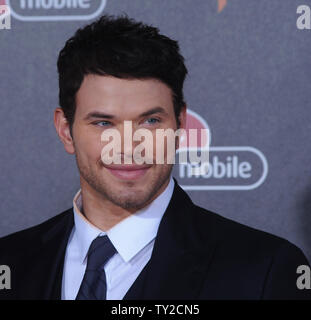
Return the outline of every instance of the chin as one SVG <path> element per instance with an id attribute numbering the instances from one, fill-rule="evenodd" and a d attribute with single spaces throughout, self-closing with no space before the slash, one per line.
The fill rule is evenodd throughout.
<path id="1" fill-rule="evenodd" d="M 148 198 L 146 199 L 128 198 L 119 199 L 121 198 L 117 199 L 111 199 L 116 205 L 124 209 L 137 209 L 137 210 L 144 207 L 146 204 L 148 200 Z"/>

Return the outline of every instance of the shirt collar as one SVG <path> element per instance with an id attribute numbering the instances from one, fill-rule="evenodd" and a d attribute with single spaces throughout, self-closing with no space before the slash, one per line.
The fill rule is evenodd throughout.
<path id="1" fill-rule="evenodd" d="M 73 200 L 74 222 L 74 226 L 75 228 L 73 236 L 77 245 L 78 250 L 77 251 L 79 255 L 79 260 L 82 264 L 87 255 L 90 246 L 93 240 L 97 237 L 101 235 L 105 235 L 106 233 L 93 225 L 86 218 L 81 212 L 82 206 L 82 201 L 81 188 L 75 196 Z"/>
<path id="2" fill-rule="evenodd" d="M 127 262 L 131 259 L 149 243 L 156 237 L 157 232 L 160 222 L 173 194 L 174 186 L 174 181 L 171 177 L 168 185 L 164 191 L 150 204 L 146 207 L 134 213 L 117 224 L 106 232 L 99 229 L 89 222 L 81 212 L 82 204 L 82 199 L 81 190 L 78 191 L 73 200 L 74 221 L 75 225 L 75 232 L 74 236 L 77 242 L 79 250 L 79 259 L 82 263 L 86 258 L 89 247 L 91 243 L 97 236 L 101 236 L 107 234 L 117 251 L 125 262 Z"/>

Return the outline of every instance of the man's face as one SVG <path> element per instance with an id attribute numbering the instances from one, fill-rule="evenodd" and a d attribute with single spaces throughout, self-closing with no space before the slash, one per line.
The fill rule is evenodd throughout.
<path id="1" fill-rule="evenodd" d="M 177 124 L 174 109 L 171 89 L 163 83 L 155 79 L 141 80 L 134 80 L 120 79 L 108 76 L 86 75 L 76 97 L 76 107 L 75 118 L 72 129 L 72 149 L 66 151 L 75 154 L 81 178 L 81 187 L 85 186 L 97 192 L 100 196 L 116 205 L 126 209 L 139 209 L 146 205 L 162 192 L 168 182 L 173 164 L 155 164 L 156 148 L 155 135 L 156 129 L 177 129 Z M 127 147 L 124 143 L 124 121 L 131 121 L 133 132 L 141 128 L 150 130 L 153 137 L 153 164 L 136 165 L 133 157 L 132 164 L 124 165 L 124 158 L 129 157 Z M 101 156 L 102 149 L 108 142 L 101 141 L 101 134 L 108 129 L 117 129 L 121 137 L 121 146 L 120 153 L 122 163 L 107 165 L 103 163 Z M 185 110 L 181 114 L 181 127 L 184 123 Z M 132 141 L 133 151 L 140 142 Z"/>

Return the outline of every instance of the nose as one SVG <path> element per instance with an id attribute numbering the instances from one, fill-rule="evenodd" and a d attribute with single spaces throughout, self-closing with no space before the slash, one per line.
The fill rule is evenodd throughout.
<path id="1" fill-rule="evenodd" d="M 131 121 L 124 121 L 124 125 L 120 126 L 121 140 L 122 141 L 120 150 L 121 154 L 121 161 L 125 164 L 130 164 L 134 163 L 141 164 L 146 160 L 149 164 L 152 160 L 153 156 L 153 136 L 150 130 L 143 128 L 137 128 L 135 124 Z M 135 147 L 140 146 L 137 148 Z"/>

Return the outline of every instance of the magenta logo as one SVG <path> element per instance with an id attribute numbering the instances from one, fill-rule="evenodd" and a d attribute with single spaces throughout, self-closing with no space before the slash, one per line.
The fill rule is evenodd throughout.
<path id="1" fill-rule="evenodd" d="M 104 9 L 106 5 L 106 0 L 5 0 L 7 1 L 0 0 L 10 6 L 12 16 L 17 19 L 23 21 L 64 21 L 87 20 L 95 19 Z"/>
<path id="2" fill-rule="evenodd" d="M 218 0 L 218 11 L 219 13 L 225 8 L 227 4 L 227 0 Z"/>

